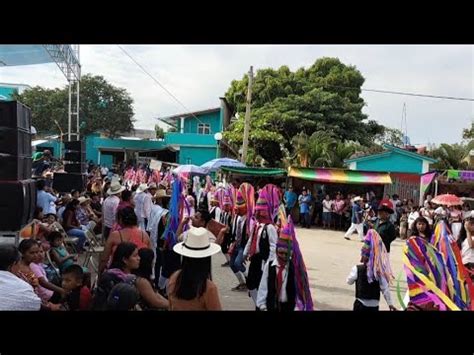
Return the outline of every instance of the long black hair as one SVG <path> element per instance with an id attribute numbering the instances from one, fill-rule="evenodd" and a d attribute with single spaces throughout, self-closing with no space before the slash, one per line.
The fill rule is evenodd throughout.
<path id="1" fill-rule="evenodd" d="M 129 202 L 130 202 L 130 201 L 132 197 L 132 191 L 131 191 L 127 189 L 123 191 L 121 195 L 122 201 Z"/>
<path id="2" fill-rule="evenodd" d="M 463 222 L 462 224 L 457 242 L 459 249 L 462 249 L 462 244 L 467 237 L 467 231 Z M 474 218 L 472 217 L 468 218 L 464 221 L 474 221 Z"/>
<path id="3" fill-rule="evenodd" d="M 426 218 L 419 216 L 414 222 L 412 228 L 411 235 L 414 236 L 419 236 L 420 234 L 416 225 L 419 222 L 425 223 L 426 227 L 424 234 L 428 237 L 428 242 L 431 238 L 433 233 L 429 224 Z"/>
<path id="4" fill-rule="evenodd" d="M 74 211 L 74 210 L 79 204 L 79 200 L 75 199 L 73 199 L 66 205 L 65 210 L 65 211 L 70 210 Z"/>
<path id="5" fill-rule="evenodd" d="M 133 272 L 136 276 L 144 278 L 151 282 L 152 268 L 153 264 L 154 254 L 153 250 L 152 250 L 148 248 L 143 248 L 138 251 L 138 253 L 140 257 L 140 263 L 139 268 L 133 271 Z"/>
<path id="6" fill-rule="evenodd" d="M 124 226 L 135 226 L 138 224 L 137 217 L 133 208 L 131 207 L 126 207 L 121 209 L 120 209 L 117 214 L 117 218 L 121 223 Z"/>
<path id="7" fill-rule="evenodd" d="M 210 279 L 211 261 L 211 257 L 199 258 L 191 258 L 183 256 L 182 268 L 177 277 L 175 293 L 178 299 L 190 300 L 201 297 L 206 290 L 207 280 Z"/>
<path id="8" fill-rule="evenodd" d="M 124 258 L 126 259 L 130 257 L 135 251 L 137 247 L 134 243 L 128 242 L 121 242 L 117 247 L 113 256 L 113 258 L 110 266 L 111 270 L 113 268 L 124 270 L 125 264 L 123 260 Z"/>

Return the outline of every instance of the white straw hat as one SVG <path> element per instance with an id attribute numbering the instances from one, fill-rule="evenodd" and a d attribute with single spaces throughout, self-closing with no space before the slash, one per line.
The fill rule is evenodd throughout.
<path id="1" fill-rule="evenodd" d="M 143 183 L 144 184 L 140 184 L 136 191 L 138 193 L 146 191 L 148 189 L 148 185 Z"/>
<path id="2" fill-rule="evenodd" d="M 111 183 L 110 187 L 107 191 L 108 196 L 109 195 L 114 195 L 123 192 L 126 188 L 119 183 L 118 181 L 115 181 Z"/>
<path id="3" fill-rule="evenodd" d="M 187 234 L 187 237 L 185 241 L 177 244 L 174 246 L 173 250 L 177 253 L 184 256 L 192 258 L 205 258 L 220 252 L 221 248 L 218 244 L 210 242 L 210 238 L 214 238 L 214 235 L 206 229 L 202 227 L 197 228 L 195 227 L 191 227 Z"/>

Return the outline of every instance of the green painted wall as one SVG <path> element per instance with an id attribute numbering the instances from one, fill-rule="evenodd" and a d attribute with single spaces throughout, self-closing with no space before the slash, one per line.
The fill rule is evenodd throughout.
<path id="1" fill-rule="evenodd" d="M 179 159 L 178 164 L 188 164 L 201 165 L 208 161 L 216 158 L 216 147 L 212 148 L 212 147 L 208 148 L 200 147 L 181 147 L 179 154 Z"/>
<path id="2" fill-rule="evenodd" d="M 218 133 L 221 129 L 221 110 L 215 112 L 196 116 L 200 119 L 198 120 L 193 116 L 185 118 L 184 125 L 184 133 L 191 133 L 198 134 L 198 124 L 200 123 L 209 124 L 211 128 L 211 133 L 212 137 L 217 131 Z"/>
<path id="3" fill-rule="evenodd" d="M 356 170 L 375 171 L 388 172 L 411 173 L 421 174 L 423 166 L 423 161 L 419 159 L 414 158 L 393 152 L 392 152 L 387 156 L 356 162 Z"/>

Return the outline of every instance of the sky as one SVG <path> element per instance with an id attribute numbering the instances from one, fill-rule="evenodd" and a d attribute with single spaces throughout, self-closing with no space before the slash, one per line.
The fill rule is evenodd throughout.
<path id="1" fill-rule="evenodd" d="M 255 70 L 286 65 L 292 70 L 312 65 L 318 58 L 326 56 L 337 57 L 345 64 L 356 66 L 366 79 L 363 88 L 469 98 L 474 98 L 474 46 L 444 45 L 216 45 L 122 45 L 125 50 L 168 89 L 186 108 L 182 106 L 172 98 L 123 53 L 117 45 L 80 45 L 80 58 L 83 74 L 88 73 L 104 76 L 110 83 L 127 89 L 134 101 L 136 128 L 153 129 L 158 117 L 220 106 L 219 97 L 224 95 L 232 80 L 242 78 L 252 64 Z M 366 105 L 363 110 L 371 119 L 391 128 L 401 128 L 403 105 L 406 104 L 407 131 L 412 144 L 420 145 L 461 142 L 463 128 L 469 127 L 474 117 L 474 104 L 470 101 L 458 101 L 362 92 Z M 36 65 L 0 67 L 0 82 L 18 83 L 51 88 L 64 86 L 66 82 L 62 73 L 54 63 Z"/>

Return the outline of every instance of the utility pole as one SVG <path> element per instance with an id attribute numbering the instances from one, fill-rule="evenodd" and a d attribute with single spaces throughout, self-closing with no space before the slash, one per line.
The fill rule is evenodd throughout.
<path id="1" fill-rule="evenodd" d="M 242 155 L 241 162 L 245 164 L 246 162 L 248 146 L 249 136 L 250 123 L 251 109 L 251 102 L 253 74 L 253 66 L 251 66 L 248 75 L 249 76 L 248 89 L 246 100 L 246 107 L 245 120 L 244 133 L 242 151 Z"/>

